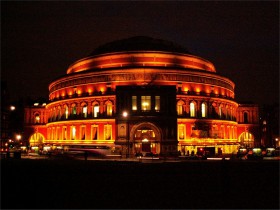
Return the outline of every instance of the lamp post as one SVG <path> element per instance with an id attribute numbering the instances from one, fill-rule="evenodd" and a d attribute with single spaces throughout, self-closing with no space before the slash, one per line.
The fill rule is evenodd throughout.
<path id="1" fill-rule="evenodd" d="M 127 111 L 123 111 L 122 115 L 125 120 L 126 126 L 126 138 L 127 142 L 125 143 L 127 143 L 126 158 L 128 158 L 129 154 L 129 130 L 128 132 L 129 127 L 127 119 L 128 115 L 128 112 Z"/>

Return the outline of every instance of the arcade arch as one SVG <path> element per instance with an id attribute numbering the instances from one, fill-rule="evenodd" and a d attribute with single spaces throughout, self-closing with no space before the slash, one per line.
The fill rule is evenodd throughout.
<path id="1" fill-rule="evenodd" d="M 133 149 L 135 153 L 145 153 L 150 152 L 159 154 L 160 152 L 160 144 L 162 136 L 162 132 L 161 131 L 155 124 L 148 122 L 143 122 L 133 126 L 130 133 L 130 138 L 132 141 L 133 145 Z"/>
<path id="2" fill-rule="evenodd" d="M 250 148 L 253 148 L 254 146 L 254 135 L 252 133 L 248 132 L 245 132 L 241 133 L 241 134 L 238 139 L 242 146 Z"/>
<path id="3" fill-rule="evenodd" d="M 32 134 L 29 139 L 29 142 L 30 146 L 38 146 L 44 143 L 45 139 L 46 138 L 42 135 L 44 134 L 39 133 L 35 132 L 37 133 Z"/>

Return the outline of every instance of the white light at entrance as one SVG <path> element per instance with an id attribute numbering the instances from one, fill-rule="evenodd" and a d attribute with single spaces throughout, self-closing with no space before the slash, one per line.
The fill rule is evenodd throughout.
<path id="1" fill-rule="evenodd" d="M 143 142 L 148 142 L 150 141 L 146 138 L 141 141 Z"/>

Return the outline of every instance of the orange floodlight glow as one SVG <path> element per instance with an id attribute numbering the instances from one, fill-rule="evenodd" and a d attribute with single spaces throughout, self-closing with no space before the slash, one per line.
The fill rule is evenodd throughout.
<path id="1" fill-rule="evenodd" d="M 90 95 L 93 91 L 92 88 L 88 88 L 88 90 L 87 90 Z"/>
<path id="2" fill-rule="evenodd" d="M 105 88 L 104 87 L 100 87 L 100 91 L 103 92 L 104 92 Z"/>

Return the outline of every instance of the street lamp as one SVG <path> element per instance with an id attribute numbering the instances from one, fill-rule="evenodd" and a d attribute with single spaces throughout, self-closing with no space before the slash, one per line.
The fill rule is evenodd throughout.
<path id="1" fill-rule="evenodd" d="M 129 135 L 128 126 L 129 128 L 127 119 L 128 115 L 128 112 L 127 111 L 123 111 L 122 115 L 125 120 L 126 124 L 126 132 L 127 146 L 126 154 L 126 158 L 128 158 L 129 154 Z"/>
<path id="2" fill-rule="evenodd" d="M 10 111 L 14 111 L 16 109 L 15 106 L 11 105 L 10 107 Z"/>
<path id="3" fill-rule="evenodd" d="M 18 141 L 21 140 L 22 137 L 19 133 L 18 135 L 17 133 L 16 138 Z"/>

